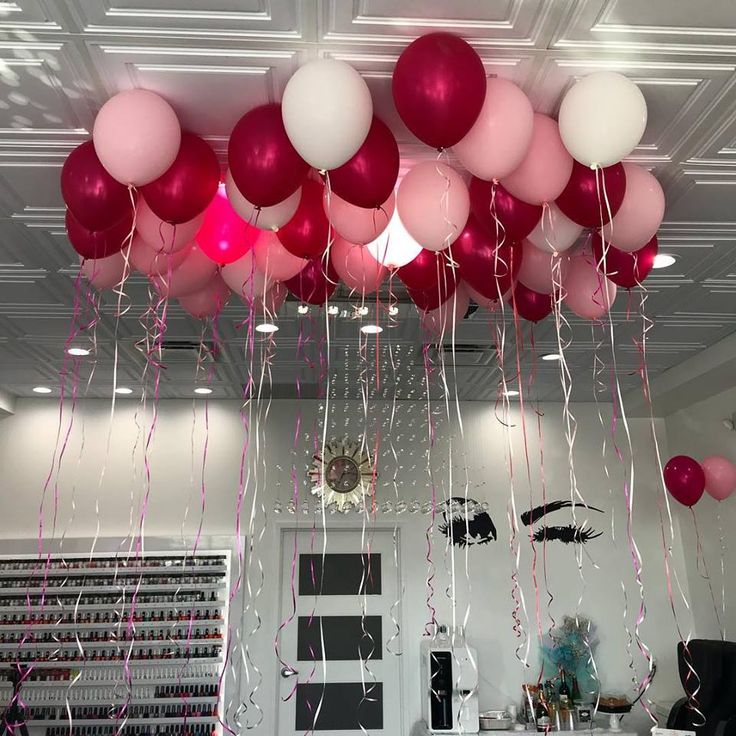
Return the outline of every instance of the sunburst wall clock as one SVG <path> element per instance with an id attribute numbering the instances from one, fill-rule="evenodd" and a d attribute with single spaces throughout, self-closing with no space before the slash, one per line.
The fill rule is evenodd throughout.
<path id="1" fill-rule="evenodd" d="M 323 453 L 314 454 L 312 465 L 308 472 L 311 483 L 311 493 L 315 496 L 323 499 L 326 506 L 334 504 L 340 511 L 350 505 L 355 506 L 360 504 L 364 497 L 371 494 L 374 471 L 369 454 L 365 450 L 361 441 L 344 438 L 340 440 L 332 439 L 326 444 Z"/>

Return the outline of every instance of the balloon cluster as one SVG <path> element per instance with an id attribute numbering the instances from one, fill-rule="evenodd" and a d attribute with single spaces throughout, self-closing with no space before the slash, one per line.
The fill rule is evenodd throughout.
<path id="1" fill-rule="evenodd" d="M 228 169 L 223 178 L 215 154 L 202 138 L 181 129 L 175 111 L 158 95 L 140 88 L 120 93 L 104 104 L 96 119 L 92 139 L 71 153 L 61 173 L 69 239 L 83 260 L 82 271 L 99 289 L 116 285 L 124 277 L 127 263 L 148 277 L 161 296 L 176 297 L 194 315 L 214 314 L 230 296 L 228 288 L 253 305 L 283 301 L 287 289 L 302 301 L 322 305 L 341 281 L 357 293 L 371 294 L 394 269 L 431 330 L 442 331 L 449 317 L 461 318 L 471 298 L 485 307 L 506 299 L 521 317 L 535 322 L 547 316 L 558 298 L 581 318 L 598 319 L 611 307 L 618 286 L 631 289 L 651 271 L 657 250 L 656 232 L 665 211 L 662 189 L 650 172 L 621 160 L 638 144 L 646 124 L 646 105 L 638 87 L 621 75 L 603 72 L 582 79 L 564 96 L 558 121 L 534 111 L 525 94 L 510 81 L 487 77 L 478 54 L 461 38 L 443 32 L 424 35 L 403 50 L 393 74 L 393 94 L 397 110 L 412 134 L 441 152 L 450 147 L 470 177 L 440 159 L 414 164 L 395 191 L 400 167 L 399 147 L 389 127 L 373 113 L 371 94 L 363 78 L 345 62 L 324 58 L 304 64 L 287 83 L 281 104 L 267 104 L 248 111 L 233 128 L 228 147 Z M 593 230 L 588 246 L 574 249 L 584 228 Z"/>
<path id="2" fill-rule="evenodd" d="M 726 458 L 721 456 L 708 456 L 700 463 L 688 455 L 679 455 L 671 458 L 664 467 L 663 473 L 665 485 L 670 494 L 679 502 L 684 505 L 690 507 L 694 506 L 706 492 L 718 501 L 726 500 L 736 489 L 736 465 Z"/>

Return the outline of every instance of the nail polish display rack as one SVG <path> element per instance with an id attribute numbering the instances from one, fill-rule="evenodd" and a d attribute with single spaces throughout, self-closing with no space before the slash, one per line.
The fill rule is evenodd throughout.
<path id="1" fill-rule="evenodd" d="M 149 552 L 135 559 L 111 555 L 79 555 L 0 558 L 0 712 L 12 702 L 12 675 L 21 673 L 19 705 L 28 728 L 46 729 L 46 736 L 69 736 L 70 717 L 74 736 L 207 736 L 220 731 L 218 713 L 221 697 L 217 686 L 223 666 L 223 648 L 226 631 L 230 552 L 208 551 L 195 555 Z"/>

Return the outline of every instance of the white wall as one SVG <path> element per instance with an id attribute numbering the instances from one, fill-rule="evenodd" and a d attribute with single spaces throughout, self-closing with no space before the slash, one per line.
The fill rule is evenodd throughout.
<path id="1" fill-rule="evenodd" d="M 481 708 L 500 707 L 519 700 L 521 682 L 536 679 L 536 670 L 524 670 L 515 653 L 518 642 L 512 630 L 511 576 L 514 570 L 507 517 L 510 495 L 508 436 L 510 440 L 514 495 L 518 513 L 542 502 L 539 441 L 534 412 L 527 414 L 529 483 L 520 417 L 514 410 L 508 434 L 488 404 L 472 402 L 462 404 L 464 441 L 455 418 L 448 422 L 443 404 L 431 407 L 438 431 L 431 462 L 440 497 L 448 493 L 449 468 L 453 476 L 452 495 L 463 495 L 464 467 L 468 464 L 469 496 L 488 503 L 499 534 L 497 542 L 467 551 L 470 593 L 464 570 L 464 554 L 456 550 L 458 606 L 463 616 L 467 599 L 472 602 L 467 636 L 479 651 Z M 573 614 L 581 596 L 580 611 L 595 621 L 600 640 L 596 661 L 605 691 L 632 692 L 629 650 L 640 676 L 645 668 L 635 645 L 627 650 L 626 624 L 633 629 L 639 600 L 625 527 L 624 467 L 614 454 L 607 417 L 602 428 L 593 405 L 575 405 L 572 409 L 579 422 L 574 457 L 579 490 L 587 502 L 605 510 L 605 515 L 576 511 L 604 534 L 584 547 L 579 571 L 574 546 L 548 545 L 549 587 L 555 599 L 550 607 L 544 590 L 540 594 L 541 628 L 549 627 L 549 615 Z M 91 537 L 99 520 L 102 537 L 123 536 L 130 531 L 131 503 L 136 515 L 144 485 L 142 450 L 151 420 L 133 401 L 118 401 L 107 452 L 110 405 L 98 400 L 79 405 L 59 476 L 56 536 Z M 151 537 L 193 535 L 199 522 L 200 480 L 204 426 L 204 402 L 196 403 L 196 416 L 190 401 L 162 402 L 149 456 L 153 484 L 144 528 Z M 634 536 L 643 557 L 643 581 L 648 613 L 640 635 L 659 663 L 659 673 L 650 694 L 664 704 L 681 696 L 675 662 L 676 635 L 666 595 L 657 495 L 658 488 L 649 421 L 630 420 L 635 456 Z M 58 406 L 54 400 L 19 400 L 15 415 L 0 421 L 0 461 L 5 472 L 0 507 L 0 535 L 5 539 L 37 536 L 40 493 L 49 468 L 57 430 Z M 251 416 L 250 457 L 259 468 L 258 499 L 269 511 L 276 497 L 286 503 L 292 492 L 291 471 L 303 482 L 322 409 L 318 402 L 274 402 L 259 433 Z M 391 405 L 386 403 L 371 407 L 370 434 L 382 433 L 379 501 L 395 497 L 391 478 L 396 472 L 397 492 L 405 499 L 429 499 L 425 456 L 427 445 L 426 405 L 400 402 L 394 420 L 393 442 L 399 458 L 397 468 L 390 446 Z M 234 534 L 240 458 L 245 434 L 237 402 L 210 402 L 204 525 L 206 535 Z M 378 517 L 381 524 L 400 524 L 402 548 L 404 658 L 407 726 L 419 717 L 418 649 L 425 618 L 425 516 Z M 311 523 L 305 516 L 270 516 L 256 552 L 264 567 L 267 584 L 257 604 L 265 624 L 253 643 L 253 654 L 265 677 L 258 695 L 267 717 L 257 734 L 273 734 L 276 672 L 272 644 L 279 598 L 279 536 L 281 527 Z M 570 498 L 568 449 L 559 404 L 542 407 L 543 466 L 548 498 Z M 328 434 L 357 436 L 365 425 L 360 403 L 332 402 Z M 537 625 L 535 589 L 530 576 L 532 553 L 528 538 L 520 538 L 520 578 L 530 618 L 523 626 L 534 642 Z M 449 604 L 445 595 L 443 538 L 436 538 L 434 556 L 440 576 L 435 585 L 440 620 L 449 620 Z M 50 531 L 55 499 L 53 482 L 45 500 L 46 529 Z M 649 726 L 640 712 L 629 721 L 643 731 Z M 244 521 L 246 528 L 255 486 L 250 483 Z M 302 411 L 300 434 L 294 448 L 296 409 Z M 330 523 L 361 524 L 356 514 L 347 521 L 330 517 Z M 620 422 L 617 442 L 628 455 Z M 629 599 L 626 620 L 622 584 Z M 686 580 L 681 556 L 674 560 Z M 527 661 L 537 665 L 534 645 Z M 308 492 L 304 483 L 298 489 L 303 498 Z M 674 546 L 677 553 L 683 548 L 677 536 Z M 452 463 L 447 451 L 452 437 Z"/>
<path id="2" fill-rule="evenodd" d="M 733 614 L 736 606 L 736 589 L 733 572 L 736 568 L 736 545 L 733 541 L 733 530 L 736 526 L 736 496 L 719 503 L 706 494 L 694 508 L 706 567 L 698 562 L 696 526 L 690 511 L 674 503 L 681 530 L 695 621 L 695 635 L 704 638 L 720 638 L 721 634 L 716 613 L 716 609 L 726 627 L 726 636 L 732 641 L 736 636 Z M 722 455 L 736 463 L 736 432 L 723 427 L 722 420 L 730 418 L 736 409 L 736 388 L 712 397 L 666 417 L 666 425 L 670 454 L 686 454 L 700 460 L 710 455 Z M 722 612 L 724 589 L 726 612 L 725 621 Z M 706 568 L 710 579 L 710 587 L 705 576 Z M 716 601 L 715 607 L 711 596 L 711 588 Z M 721 535 L 723 535 L 723 556 L 721 546 Z M 722 556 L 725 580 L 721 569 Z"/>

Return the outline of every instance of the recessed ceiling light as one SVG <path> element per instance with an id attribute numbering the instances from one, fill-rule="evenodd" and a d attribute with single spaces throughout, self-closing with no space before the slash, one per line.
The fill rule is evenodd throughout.
<path id="1" fill-rule="evenodd" d="M 280 329 L 277 325 L 270 323 L 263 323 L 256 325 L 255 330 L 260 333 L 270 334 L 276 332 Z"/>
<path id="2" fill-rule="evenodd" d="M 338 314 L 339 312 L 339 307 L 336 305 L 330 305 L 327 310 L 328 314 L 333 316 Z"/>
<path id="3" fill-rule="evenodd" d="M 369 308 L 366 306 L 361 306 L 356 309 L 356 313 L 361 316 L 366 316 L 369 312 Z"/>
<path id="4" fill-rule="evenodd" d="M 133 393 L 133 389 L 126 387 L 118 387 L 114 390 L 116 394 L 125 395 L 129 395 Z"/>
<path id="5" fill-rule="evenodd" d="M 32 389 L 34 393 L 43 394 L 48 394 L 52 393 L 52 389 L 48 387 L 44 386 L 37 386 Z"/>
<path id="6" fill-rule="evenodd" d="M 309 310 L 309 306 L 305 304 L 299 304 L 297 308 L 297 310 L 298 314 L 303 315 L 304 315 L 308 314 Z"/>
<path id="7" fill-rule="evenodd" d="M 656 255 L 654 260 L 653 267 L 655 269 L 661 269 L 669 267 L 673 265 L 676 261 L 676 257 L 670 254 L 662 253 Z"/>
<path id="8" fill-rule="evenodd" d="M 68 354 L 72 356 L 79 357 L 88 356 L 92 352 L 88 349 L 79 347 L 70 347 L 67 351 Z"/>
<path id="9" fill-rule="evenodd" d="M 509 397 L 515 397 L 519 396 L 519 391 L 515 390 L 507 390 L 504 392 L 504 396 Z"/>
<path id="10" fill-rule="evenodd" d="M 360 328 L 362 333 L 371 335 L 376 334 L 382 333 L 383 329 L 380 325 L 372 324 L 367 324 Z"/>
<path id="11" fill-rule="evenodd" d="M 551 354 L 546 354 L 541 356 L 541 359 L 545 361 L 557 361 L 561 359 L 561 358 L 560 354 L 556 353 L 549 353 Z"/>
<path id="12" fill-rule="evenodd" d="M 194 389 L 194 393 L 200 395 L 208 395 L 212 393 L 212 389 L 207 387 L 198 387 Z"/>
<path id="13" fill-rule="evenodd" d="M 399 311 L 399 307 L 395 305 L 391 305 L 393 306 L 390 306 L 388 311 L 390 316 L 394 316 L 398 315 Z"/>

